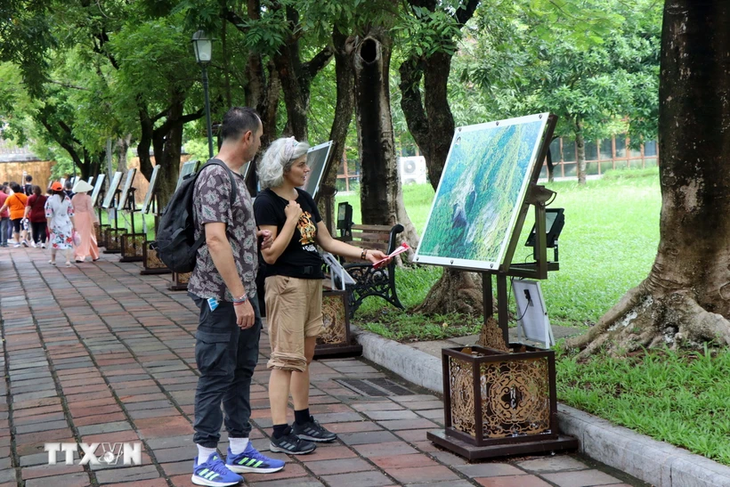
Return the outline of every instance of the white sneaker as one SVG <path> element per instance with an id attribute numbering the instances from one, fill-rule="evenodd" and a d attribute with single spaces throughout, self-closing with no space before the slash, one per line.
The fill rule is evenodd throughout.
<path id="1" fill-rule="evenodd" d="M 37 246 L 35 242 L 33 241 L 31 241 L 30 245 L 32 248 L 36 248 Z"/>
<path id="2" fill-rule="evenodd" d="M 41 243 L 40 247 L 41 249 L 45 249 L 46 247 L 45 243 Z"/>
<path id="3" fill-rule="evenodd" d="M 13 245 L 14 248 L 18 248 L 21 247 L 21 244 L 17 243 Z"/>

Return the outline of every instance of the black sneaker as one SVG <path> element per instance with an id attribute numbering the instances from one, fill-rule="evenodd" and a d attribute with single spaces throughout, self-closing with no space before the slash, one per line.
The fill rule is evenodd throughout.
<path id="1" fill-rule="evenodd" d="M 301 439 L 316 442 L 330 442 L 337 439 L 337 435 L 329 431 L 320 425 L 314 418 L 310 416 L 310 421 L 302 425 L 295 422 L 293 426 L 293 433 Z"/>
<path id="2" fill-rule="evenodd" d="M 310 453 L 315 450 L 316 446 L 314 443 L 301 439 L 293 433 L 291 427 L 287 427 L 284 434 L 278 439 L 272 436 L 270 442 L 270 451 L 285 453 L 293 455 L 301 455 Z"/>

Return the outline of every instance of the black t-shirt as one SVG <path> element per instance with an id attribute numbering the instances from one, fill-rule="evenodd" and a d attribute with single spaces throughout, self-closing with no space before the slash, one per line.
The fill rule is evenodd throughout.
<path id="1" fill-rule="evenodd" d="M 32 187 L 33 189 L 33 185 L 30 183 L 26 183 L 24 186 L 24 193 L 28 196 L 32 195 L 33 194 Z"/>
<path id="2" fill-rule="evenodd" d="M 317 231 L 317 223 L 321 221 L 321 217 L 311 196 L 306 192 L 297 188 L 298 196 L 296 201 L 300 206 L 303 212 L 294 231 L 293 236 L 287 247 L 274 264 L 265 264 L 265 276 L 280 275 L 308 279 L 323 279 L 322 259 L 317 250 L 315 243 Z M 288 204 L 287 200 L 279 196 L 268 188 L 257 195 L 254 204 L 254 209 L 257 225 L 277 226 L 277 235 L 281 232 L 286 220 L 285 208 Z"/>

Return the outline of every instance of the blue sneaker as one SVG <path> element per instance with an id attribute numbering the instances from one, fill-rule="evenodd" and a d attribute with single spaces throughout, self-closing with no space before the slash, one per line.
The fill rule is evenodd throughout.
<path id="1" fill-rule="evenodd" d="M 191 480 L 193 484 L 205 486 L 218 487 L 225 487 L 232 486 L 243 481 L 243 477 L 229 470 L 217 454 L 213 454 L 206 462 L 198 465 L 198 458 L 196 457 L 194 461 L 194 471 Z"/>
<path id="2" fill-rule="evenodd" d="M 250 472 L 255 473 L 273 473 L 281 470 L 285 467 L 285 462 L 280 460 L 269 458 L 263 455 L 254 448 L 250 440 L 244 452 L 238 455 L 234 455 L 229 447 L 226 460 L 226 465 L 229 470 L 238 473 Z"/>

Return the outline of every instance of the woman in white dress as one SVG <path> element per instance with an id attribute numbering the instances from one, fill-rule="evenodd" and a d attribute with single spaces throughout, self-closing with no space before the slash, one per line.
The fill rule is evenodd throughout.
<path id="1" fill-rule="evenodd" d="M 66 267 L 72 267 L 70 260 L 73 247 L 74 215 L 74 210 L 71 201 L 63 190 L 63 187 L 60 182 L 55 182 L 51 185 L 52 195 L 46 200 L 45 210 L 50 236 L 49 244 L 51 251 L 51 255 L 50 264 L 56 265 L 56 254 L 57 250 L 64 250 L 66 258 Z"/>

